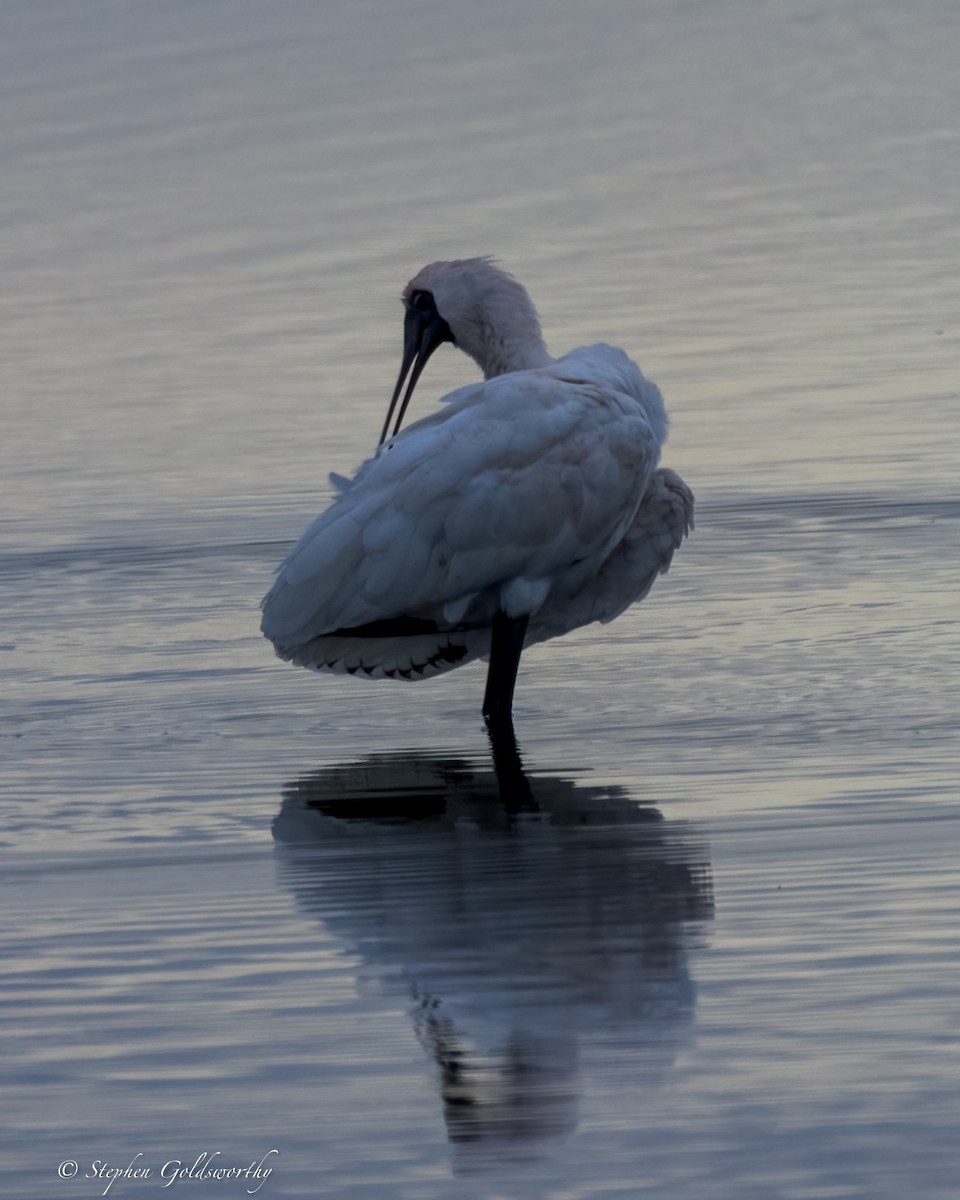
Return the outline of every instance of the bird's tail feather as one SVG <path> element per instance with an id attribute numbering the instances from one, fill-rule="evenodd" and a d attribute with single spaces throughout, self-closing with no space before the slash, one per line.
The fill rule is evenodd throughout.
<path id="1" fill-rule="evenodd" d="M 488 654 L 490 646 L 490 629 L 425 632 L 407 636 L 357 636 L 346 630 L 320 636 L 300 645 L 290 647 L 276 646 L 279 657 L 298 665 L 324 673 L 349 674 L 364 678 L 379 679 L 390 678 L 411 681 L 438 675 Z"/>

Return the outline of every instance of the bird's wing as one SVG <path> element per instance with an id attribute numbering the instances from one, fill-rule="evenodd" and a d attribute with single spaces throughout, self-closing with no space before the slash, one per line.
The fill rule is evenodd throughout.
<path id="1" fill-rule="evenodd" d="M 575 590 L 555 588 L 530 623 L 527 644 L 546 640 L 592 622 L 608 623 L 647 595 L 659 575 L 667 573 L 674 553 L 694 526 L 694 495 L 677 473 L 665 467 L 654 472 L 634 519 L 623 538 L 611 552 L 596 575 Z"/>
<path id="2" fill-rule="evenodd" d="M 572 591 L 558 580 L 530 623 L 525 641 L 529 646 L 595 621 L 610 622 L 630 605 L 644 599 L 659 574 L 667 573 L 673 554 L 693 526 L 694 495 L 676 473 L 666 468 L 655 471 L 634 522 L 595 575 Z M 371 625 L 362 632 L 320 635 L 291 649 L 286 656 L 299 665 L 319 671 L 368 677 L 417 680 L 431 677 L 490 654 L 490 628 L 418 629 L 414 622 L 397 622 L 380 632 Z"/>
<path id="3" fill-rule="evenodd" d="M 320 635 L 402 616 L 457 623 L 471 600 L 496 591 L 510 580 L 548 581 L 572 563 L 584 563 L 584 573 L 597 568 L 630 525 L 657 459 L 660 444 L 635 398 L 600 383 L 559 378 L 545 370 L 510 374 L 462 390 L 443 408 L 404 430 L 361 468 L 353 482 L 307 530 L 283 566 L 263 606 L 263 631 L 279 648 L 293 646 Z"/>

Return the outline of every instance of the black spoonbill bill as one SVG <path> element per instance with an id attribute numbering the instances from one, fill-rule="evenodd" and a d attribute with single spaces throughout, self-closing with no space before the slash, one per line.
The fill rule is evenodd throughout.
<path id="1" fill-rule="evenodd" d="M 674 471 L 656 468 L 668 425 L 660 392 L 622 350 L 604 344 L 578 348 L 556 360 L 547 353 L 537 313 L 524 287 L 486 258 L 432 263 L 405 287 L 403 363 L 378 449 L 351 480 L 331 476 L 339 494 L 298 540 L 263 602 L 262 630 L 283 659 L 312 669 L 378 679 L 419 680 L 488 656 L 489 664 L 482 712 L 492 733 L 512 731 L 512 699 L 522 649 L 589 623 L 610 621 L 647 594 L 693 525 L 694 495 Z M 485 378 L 445 396 L 439 410 L 400 430 L 412 391 L 430 354 L 446 341 L 475 359 Z"/>

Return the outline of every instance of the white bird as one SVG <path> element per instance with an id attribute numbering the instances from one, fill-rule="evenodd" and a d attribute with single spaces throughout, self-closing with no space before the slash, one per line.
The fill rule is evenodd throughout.
<path id="1" fill-rule="evenodd" d="M 546 352 L 536 311 L 524 287 L 485 258 L 431 263 L 412 280 L 403 293 L 405 325 L 403 362 L 378 449 L 351 480 L 330 476 L 340 494 L 301 536 L 263 602 L 262 630 L 282 658 L 308 668 L 373 678 L 422 679 L 489 656 L 483 713 L 491 729 L 511 729 L 512 699 L 521 650 L 594 621 L 608 622 L 646 595 L 693 524 L 694 496 L 675 472 L 656 468 L 668 425 L 661 394 L 622 350 L 606 345 L 585 346 L 555 360 Z M 442 342 L 452 342 L 478 362 L 485 380 L 444 396 L 441 409 L 400 431 L 407 404 L 427 359 Z M 408 372 L 409 382 L 390 437 L 389 427 Z"/>

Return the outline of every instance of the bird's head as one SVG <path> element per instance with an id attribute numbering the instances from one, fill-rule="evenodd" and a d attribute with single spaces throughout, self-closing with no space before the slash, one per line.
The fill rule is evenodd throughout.
<path id="1" fill-rule="evenodd" d="M 403 360 L 380 441 L 386 439 L 404 382 L 410 375 L 392 433 L 398 432 L 410 398 L 425 365 L 438 346 L 449 341 L 476 360 L 486 379 L 506 372 L 542 366 L 551 361 L 544 345 L 537 311 L 524 287 L 485 257 L 464 260 L 438 261 L 423 268 L 407 285 L 402 296 L 405 311 Z"/>

